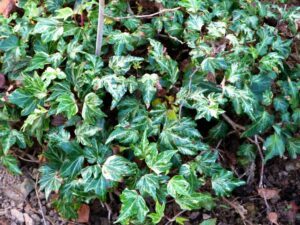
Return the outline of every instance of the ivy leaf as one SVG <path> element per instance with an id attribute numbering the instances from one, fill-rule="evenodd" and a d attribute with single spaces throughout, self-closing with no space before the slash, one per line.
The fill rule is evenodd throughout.
<path id="1" fill-rule="evenodd" d="M 196 157 L 197 169 L 201 174 L 208 175 L 210 176 L 217 173 L 221 168 L 222 167 L 218 164 L 216 162 L 218 158 L 218 153 L 217 151 L 213 152 L 212 151 L 208 151 L 204 153 L 199 155 Z"/>
<path id="2" fill-rule="evenodd" d="M 159 78 L 157 74 L 146 74 L 140 79 L 139 80 L 140 85 L 139 89 L 142 91 L 143 99 L 148 109 L 150 106 L 150 104 L 155 95 L 156 91 L 157 91 L 156 87 L 157 81 L 158 83 Z"/>
<path id="3" fill-rule="evenodd" d="M 223 169 L 222 169 L 217 173 L 212 175 L 212 187 L 215 192 L 218 196 L 225 196 L 229 194 L 233 189 L 237 187 L 245 184 L 245 182 L 243 181 L 241 181 L 234 177 L 232 172 L 231 171 L 227 171 Z"/>
<path id="4" fill-rule="evenodd" d="M 64 177 L 68 177 L 73 178 L 78 175 L 83 166 L 84 161 L 84 157 L 83 156 L 79 156 L 77 157 L 71 157 L 70 160 L 66 160 L 63 164 L 61 168 L 61 176 Z"/>
<path id="5" fill-rule="evenodd" d="M 137 187 L 142 195 L 145 196 L 150 195 L 155 201 L 157 198 L 157 190 L 160 188 L 159 183 L 159 178 L 157 175 L 153 174 L 147 174 L 143 176 L 142 176 L 137 183 L 136 187 Z"/>
<path id="6" fill-rule="evenodd" d="M 149 52 L 150 57 L 155 61 L 158 66 L 158 71 L 159 71 L 163 74 L 167 74 L 168 78 L 167 78 L 171 84 L 174 84 L 177 80 L 179 75 L 179 71 L 178 66 L 176 61 L 172 59 L 167 55 L 164 54 L 164 49 L 163 45 L 159 42 L 152 39 L 149 39 L 152 48 Z"/>
<path id="7" fill-rule="evenodd" d="M 109 44 L 113 44 L 115 55 L 119 56 L 123 54 L 123 53 L 127 53 L 129 51 L 133 51 L 134 49 L 133 43 L 134 39 L 133 36 L 126 32 L 116 31 L 110 34 L 108 38 L 108 42 Z"/>
<path id="8" fill-rule="evenodd" d="M 18 175 L 22 174 L 22 172 L 19 168 L 17 159 L 13 156 L 9 154 L 7 155 L 0 156 L 0 163 L 5 167 L 11 172 L 14 174 Z"/>
<path id="9" fill-rule="evenodd" d="M 270 115 L 268 112 L 264 111 L 258 119 L 249 127 L 248 127 L 246 131 L 242 133 L 242 137 L 250 137 L 256 135 L 254 134 L 259 134 L 264 132 L 270 127 L 271 127 L 274 121 L 274 116 Z"/>
<path id="10" fill-rule="evenodd" d="M 14 35 L 10 35 L 10 36 L 4 39 L 1 39 L 0 42 L 0 51 L 4 51 L 5 52 L 16 49 L 19 45 L 19 41 L 18 37 Z"/>
<path id="11" fill-rule="evenodd" d="M 182 154 L 189 155 L 195 155 L 198 151 L 207 149 L 207 146 L 198 140 L 202 136 L 195 127 L 196 126 L 195 122 L 187 118 L 183 118 L 179 121 L 175 120 L 175 121 L 166 122 L 160 135 L 160 142 L 161 146 L 167 149 L 178 149 Z"/>
<path id="12" fill-rule="evenodd" d="M 143 223 L 149 210 L 143 197 L 141 196 L 134 190 L 125 189 L 122 193 L 120 197 L 122 203 L 121 210 L 120 214 L 117 221 L 114 223 L 118 223 L 127 224 L 131 222 L 135 224 L 134 220 L 138 223 Z"/>
<path id="13" fill-rule="evenodd" d="M 57 99 L 56 100 L 59 104 L 58 103 L 56 114 L 62 113 L 63 111 L 69 120 L 72 116 L 73 116 L 77 114 L 78 110 L 78 107 L 75 100 L 73 93 L 64 93 L 60 95 L 59 95 Z"/>
<path id="14" fill-rule="evenodd" d="M 157 152 L 157 148 L 156 150 L 153 150 L 149 153 L 151 154 L 146 157 L 146 163 L 150 169 L 151 168 L 156 174 L 168 173 L 168 172 L 172 165 L 172 163 L 170 162 L 172 158 L 176 153 L 178 151 L 170 150 L 164 151 L 160 153 Z"/>
<path id="15" fill-rule="evenodd" d="M 212 128 L 209 131 L 209 137 L 215 140 L 218 140 L 224 138 L 227 134 L 228 129 L 228 125 L 223 121 L 220 122 Z"/>
<path id="16" fill-rule="evenodd" d="M 207 210 L 211 210 L 215 205 L 214 201 L 211 195 L 207 193 L 201 193 L 195 192 L 189 195 L 185 195 L 175 198 L 176 203 L 182 208 L 180 209 L 191 210 L 192 210 L 204 208 Z"/>
<path id="17" fill-rule="evenodd" d="M 62 184 L 63 180 L 62 179 L 59 175 L 58 171 L 57 171 L 52 167 L 49 165 L 43 165 L 39 170 L 41 173 L 41 177 L 39 182 L 40 184 L 40 188 L 41 190 L 45 190 L 45 195 L 46 199 L 48 199 L 52 191 L 57 192 L 60 188 Z"/>
<path id="18" fill-rule="evenodd" d="M 86 146 L 91 146 L 91 143 L 89 138 L 92 137 L 102 129 L 96 126 L 92 126 L 88 124 L 84 123 L 83 124 L 78 126 L 75 131 L 76 139 L 77 137 L 78 142 Z"/>
<path id="19" fill-rule="evenodd" d="M 114 56 L 110 58 L 109 63 L 109 67 L 113 70 L 116 75 L 124 75 L 130 70 L 131 66 L 139 63 L 143 61 L 144 59 L 140 57 L 136 57 L 128 55 L 126 56 Z"/>
<path id="20" fill-rule="evenodd" d="M 49 127 L 49 116 L 47 115 L 48 111 L 45 109 L 41 107 L 37 109 L 35 109 L 35 111 L 31 114 L 30 114 L 24 122 L 24 123 L 21 129 L 24 131 L 26 131 L 30 134 L 36 137 L 40 144 L 42 143 L 42 140 L 43 134 Z"/>
<path id="21" fill-rule="evenodd" d="M 126 78 L 122 77 L 118 77 L 115 75 L 108 75 L 98 79 L 94 80 L 94 89 L 98 90 L 99 88 L 103 88 L 103 86 L 106 90 L 108 92 L 112 95 L 113 99 L 111 106 L 111 109 L 115 108 L 116 106 L 125 94 L 127 91 L 127 89 Z"/>
<path id="22" fill-rule="evenodd" d="M 64 24 L 59 21 L 53 18 L 39 18 L 37 23 L 34 29 L 34 33 L 41 34 L 41 37 L 44 42 L 56 41 L 62 36 L 64 31 L 63 25 Z"/>
<path id="23" fill-rule="evenodd" d="M 102 173 L 105 178 L 109 180 L 120 182 L 122 181 L 123 177 L 133 175 L 136 170 L 135 169 L 132 163 L 123 157 L 115 155 L 107 158 L 107 159 L 103 165 L 102 169 Z"/>
<path id="24" fill-rule="evenodd" d="M 181 0 L 177 3 L 181 6 L 185 8 L 186 8 L 187 11 L 192 13 L 196 13 L 200 10 L 201 10 L 202 6 L 201 8 L 201 0 Z"/>
<path id="25" fill-rule="evenodd" d="M 28 72 L 30 72 L 38 69 L 42 69 L 46 66 L 44 65 L 50 64 L 50 55 L 45 52 L 37 52 L 31 60 L 30 64 L 31 65 L 27 67 L 25 71 Z"/>
<path id="26" fill-rule="evenodd" d="M 157 201 L 156 200 L 155 207 L 155 213 L 151 213 L 147 216 L 151 218 L 151 219 L 154 224 L 158 224 L 164 216 L 165 204 L 161 204 Z"/>
<path id="27" fill-rule="evenodd" d="M 23 116 L 28 115 L 34 111 L 38 105 L 43 105 L 44 101 L 44 99 L 47 95 L 47 91 L 46 87 L 41 79 L 35 74 L 35 76 L 33 77 L 26 76 L 23 83 L 23 87 L 14 91 L 14 92 L 10 94 L 9 99 L 10 102 L 18 106 L 23 109 L 21 113 Z"/>
<path id="28" fill-rule="evenodd" d="M 282 136 L 276 133 L 268 137 L 264 143 L 264 147 L 266 148 L 265 157 L 265 162 L 274 157 L 275 156 L 280 156 L 282 157 L 284 153 L 285 149 L 285 145 L 284 140 Z"/>
<path id="29" fill-rule="evenodd" d="M 108 144 L 114 140 L 117 140 L 121 142 L 122 143 L 128 144 L 131 143 L 135 143 L 138 141 L 139 137 L 139 133 L 137 130 L 128 128 L 118 127 L 113 131 L 112 131 L 108 138 L 107 137 L 106 144 Z"/>
<path id="30" fill-rule="evenodd" d="M 200 224 L 198 225 L 216 225 L 217 223 L 217 219 L 213 218 L 215 219 L 209 219 L 204 221 Z"/>
<path id="31" fill-rule="evenodd" d="M 289 153 L 290 157 L 293 157 L 291 158 L 296 159 L 298 154 L 300 154 L 300 138 L 294 137 L 296 138 L 289 138 L 287 141 L 287 149 Z"/>
<path id="32" fill-rule="evenodd" d="M 209 72 L 213 74 L 215 74 L 215 71 L 218 70 L 226 69 L 227 68 L 227 64 L 224 58 L 222 58 L 208 57 L 204 59 L 201 64 L 201 69 L 205 72 Z"/>
<path id="33" fill-rule="evenodd" d="M 0 131 L 0 138 L 2 146 L 3 153 L 6 155 L 12 146 L 17 143 L 20 148 L 24 148 L 26 147 L 26 143 L 24 135 L 20 132 L 14 129 L 11 130 L 10 129 L 6 130 Z"/>
<path id="34" fill-rule="evenodd" d="M 201 31 L 202 28 L 204 24 L 204 21 L 201 16 L 197 15 L 190 15 L 186 23 L 186 25 L 187 29 L 191 29 L 197 31 Z"/>
<path id="35" fill-rule="evenodd" d="M 95 124 L 97 120 L 102 118 L 106 116 L 101 110 L 100 107 L 102 104 L 102 100 L 94 93 L 90 93 L 85 97 L 82 111 L 82 116 L 86 123 L 93 124 Z"/>
<path id="36" fill-rule="evenodd" d="M 177 197 L 178 196 L 185 195 L 189 196 L 191 193 L 190 184 L 186 181 L 182 175 L 175 175 L 177 176 L 173 176 L 169 181 L 167 187 L 168 194 L 172 196 L 172 197 L 176 199 Z"/>

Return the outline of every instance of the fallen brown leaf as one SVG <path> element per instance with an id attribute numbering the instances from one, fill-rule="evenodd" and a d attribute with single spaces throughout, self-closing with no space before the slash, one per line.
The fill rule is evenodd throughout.
<path id="1" fill-rule="evenodd" d="M 4 74 L 0 74 L 0 89 L 3 89 L 5 85 L 6 81 L 5 75 Z"/>
<path id="2" fill-rule="evenodd" d="M 270 212 L 269 214 L 268 212 L 268 219 L 272 224 L 279 225 L 278 222 L 278 214 L 274 212 Z"/>
<path id="3" fill-rule="evenodd" d="M 279 197 L 279 190 L 277 189 L 260 188 L 259 188 L 258 191 L 259 196 L 268 200 L 270 199 Z"/>
<path id="4" fill-rule="evenodd" d="M 84 204 L 82 205 L 81 206 L 78 211 L 78 217 L 77 222 L 82 223 L 87 223 L 89 222 L 90 212 L 90 207 L 88 205 Z"/>
<path id="5" fill-rule="evenodd" d="M 0 1 L 0 14 L 4 16 L 5 17 L 9 17 L 10 14 L 15 8 L 16 7 L 15 0 L 4 0 Z"/>

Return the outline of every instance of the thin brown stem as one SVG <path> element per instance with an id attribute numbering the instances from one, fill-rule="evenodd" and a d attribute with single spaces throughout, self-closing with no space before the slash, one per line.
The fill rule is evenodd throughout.
<path id="1" fill-rule="evenodd" d="M 144 15 L 133 15 L 121 17 L 115 17 L 105 14 L 104 14 L 105 16 L 117 21 L 124 19 L 138 18 L 142 19 L 151 18 L 159 15 L 165 13 L 169 12 L 173 12 L 178 10 L 182 7 L 177 7 L 175 8 L 167 9 L 163 9 L 158 12 L 150 14 Z"/>
<path id="2" fill-rule="evenodd" d="M 38 204 L 40 208 L 41 213 L 43 222 L 44 225 L 47 225 L 45 217 L 42 206 L 41 201 L 39 197 L 38 186 L 39 174 L 37 174 L 35 184 L 35 191 L 38 202 Z"/>

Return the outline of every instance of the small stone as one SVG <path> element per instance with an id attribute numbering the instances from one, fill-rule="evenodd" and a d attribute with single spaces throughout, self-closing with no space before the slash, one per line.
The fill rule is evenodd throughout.
<path id="1" fill-rule="evenodd" d="M 28 178 L 27 179 L 26 177 L 20 186 L 20 191 L 23 195 L 25 199 L 30 193 L 31 192 L 34 190 L 35 184 L 33 180 Z"/>
<path id="2" fill-rule="evenodd" d="M 38 222 L 42 219 L 36 214 L 32 214 L 31 217 L 34 221 Z"/>
<path id="3" fill-rule="evenodd" d="M 18 222 L 23 223 L 24 223 L 24 218 L 23 213 L 19 211 L 16 209 L 11 209 L 11 213 L 12 217 L 14 217 Z"/>
<path id="4" fill-rule="evenodd" d="M 25 225 L 35 225 L 35 224 L 32 218 L 26 213 L 24 213 L 24 215 Z"/>
<path id="5" fill-rule="evenodd" d="M 200 212 L 192 212 L 189 217 L 191 220 L 195 220 L 200 214 Z"/>
<path id="6" fill-rule="evenodd" d="M 211 218 L 211 215 L 205 214 L 205 213 L 202 215 L 204 220 L 206 220 Z"/>
<path id="7" fill-rule="evenodd" d="M 287 164 L 286 162 L 285 169 L 285 170 L 289 172 L 290 171 L 296 170 L 295 164 L 292 162 L 288 162 Z"/>

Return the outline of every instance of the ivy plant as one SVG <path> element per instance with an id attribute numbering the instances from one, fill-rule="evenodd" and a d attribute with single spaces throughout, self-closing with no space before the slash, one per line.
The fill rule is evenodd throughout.
<path id="1" fill-rule="evenodd" d="M 80 205 L 97 199 L 103 202 L 109 201 L 110 193 L 114 193 L 121 203 L 119 218 L 114 222 L 122 224 L 157 224 L 164 221 L 164 212 L 172 199 L 183 210 L 210 210 L 215 207 L 217 198 L 230 195 L 233 190 L 246 182 L 237 178 L 221 157 L 221 151 L 231 151 L 229 146 L 217 144 L 237 133 L 239 145 L 235 152 L 242 167 L 246 167 L 255 160 L 260 149 L 264 155 L 264 164 L 276 156 L 288 155 L 295 159 L 300 152 L 299 128 L 300 124 L 300 66 L 292 60 L 291 51 L 299 37 L 300 8 L 294 7 L 289 8 L 254 0 L 159 0 L 151 1 L 153 8 L 123 0 L 106 0 L 102 50 L 100 57 L 94 54 L 97 30 L 98 0 L 72 0 L 21 0 L 18 4 L 19 10 L 7 18 L 0 16 L 0 71 L 5 80 L 4 85 L 0 86 L 0 162 L 14 173 L 21 173 L 17 161 L 19 149 L 27 149 L 30 153 L 35 145 L 40 147 L 40 186 L 50 201 L 53 192 L 59 196 L 51 201 L 64 218 L 75 218 Z M 214 224 L 215 220 L 201 223 Z"/>

